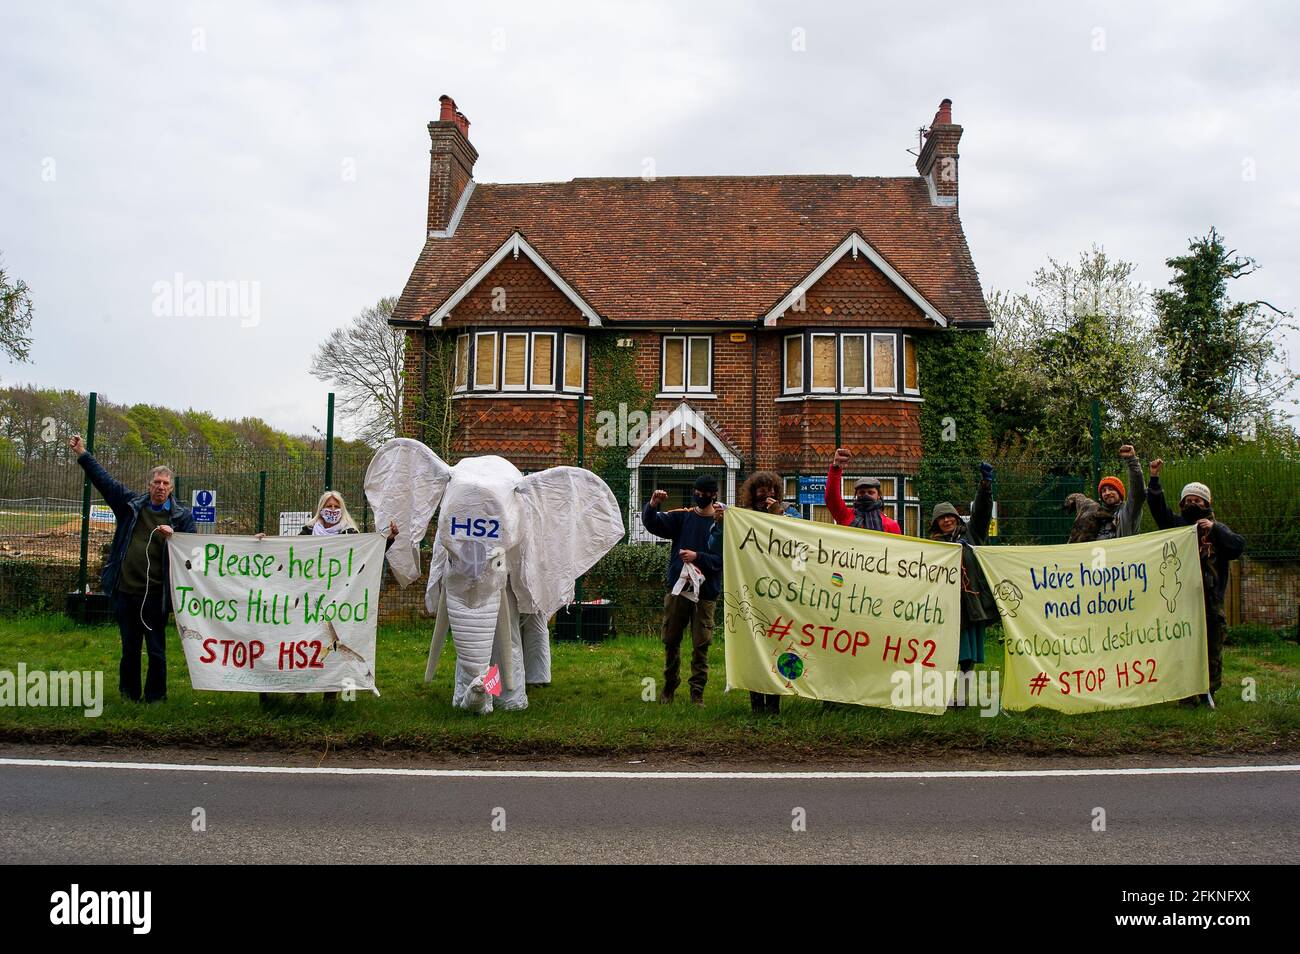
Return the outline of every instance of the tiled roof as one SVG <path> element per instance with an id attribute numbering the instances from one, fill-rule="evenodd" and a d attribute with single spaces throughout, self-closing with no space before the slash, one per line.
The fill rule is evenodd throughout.
<path id="1" fill-rule="evenodd" d="M 958 323 L 989 320 L 980 285 L 955 208 L 932 205 L 926 181 L 920 177 L 870 178 L 837 176 L 616 178 L 578 179 L 563 183 L 477 184 L 453 237 L 427 239 L 394 314 L 396 320 L 422 320 L 440 305 L 517 230 L 605 321 L 753 321 L 760 318 L 855 230 L 947 318 Z"/>

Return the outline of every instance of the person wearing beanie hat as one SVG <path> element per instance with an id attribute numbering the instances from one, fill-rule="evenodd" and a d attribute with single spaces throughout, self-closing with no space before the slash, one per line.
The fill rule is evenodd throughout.
<path id="1" fill-rule="evenodd" d="M 1201 567 L 1205 597 L 1210 688 L 1206 701 L 1213 708 L 1213 693 L 1220 689 L 1222 678 L 1222 647 L 1226 625 L 1224 602 L 1231 561 L 1241 556 L 1245 549 L 1245 540 L 1225 524 L 1215 519 L 1211 506 L 1212 498 L 1210 488 L 1199 481 L 1185 484 L 1180 495 L 1179 513 L 1173 513 L 1166 502 L 1160 479 L 1163 461 L 1157 458 L 1149 464 L 1150 478 L 1147 488 L 1147 503 L 1157 526 L 1162 530 L 1191 525 L 1197 525 Z M 1182 700 L 1184 704 L 1197 705 L 1198 696 Z"/>
<path id="2" fill-rule="evenodd" d="M 711 643 L 716 599 L 719 595 L 722 566 L 722 554 L 710 546 L 710 536 L 721 507 L 716 503 L 718 491 L 717 479 L 707 473 L 699 476 L 694 483 L 692 508 L 661 512 L 660 507 L 669 494 L 657 488 L 642 513 L 643 526 L 652 534 L 671 540 L 667 577 L 668 587 L 662 631 L 666 660 L 663 686 L 659 698 L 660 703 L 671 703 L 680 681 L 680 646 L 685 628 L 689 625 L 692 639 L 691 675 L 689 681 L 691 702 L 703 707 L 703 695 L 708 676 L 708 649 Z M 682 575 L 693 576 L 683 568 L 689 564 L 704 576 L 694 575 L 699 590 L 681 585 Z"/>
<path id="3" fill-rule="evenodd" d="M 1145 493 L 1141 464 L 1132 445 L 1125 444 L 1119 448 L 1119 456 L 1125 463 L 1128 473 L 1128 488 L 1117 476 L 1106 476 L 1100 482 L 1097 489 L 1099 510 L 1088 523 L 1088 529 L 1070 538 L 1074 542 L 1112 539 L 1136 534 L 1139 530 Z"/>
<path id="4" fill-rule="evenodd" d="M 881 485 L 879 479 L 863 477 L 855 482 L 852 506 L 847 505 L 842 496 L 843 468 L 850 458 L 849 450 L 839 447 L 833 456 L 828 472 L 824 493 L 824 502 L 837 524 L 898 534 L 902 533 L 899 523 L 883 512 L 884 505 L 881 498 Z"/>
<path id="5" fill-rule="evenodd" d="M 987 545 L 992 511 L 992 489 L 993 467 L 987 463 L 980 463 L 980 481 L 969 522 L 963 522 L 956 508 L 949 502 L 941 502 L 933 508 L 929 532 L 930 539 L 963 544 L 962 557 L 959 666 L 963 673 L 971 672 L 975 664 L 984 662 L 984 637 L 987 626 L 998 619 L 999 615 L 992 593 L 971 547 Z M 961 693 L 958 698 L 969 698 L 969 693 Z"/>

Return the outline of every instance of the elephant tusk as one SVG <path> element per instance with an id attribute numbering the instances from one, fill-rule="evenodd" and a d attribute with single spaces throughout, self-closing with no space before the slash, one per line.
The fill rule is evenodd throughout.
<path id="1" fill-rule="evenodd" d="M 433 679 L 449 628 L 446 588 L 442 587 L 440 593 L 424 680 L 427 684 Z"/>
<path id="2" fill-rule="evenodd" d="M 498 660 L 504 689 L 512 691 L 516 688 L 516 674 L 514 670 L 514 646 L 518 644 L 520 639 L 518 628 L 518 604 L 513 592 L 507 583 L 497 618 L 494 639 L 494 657 Z"/>

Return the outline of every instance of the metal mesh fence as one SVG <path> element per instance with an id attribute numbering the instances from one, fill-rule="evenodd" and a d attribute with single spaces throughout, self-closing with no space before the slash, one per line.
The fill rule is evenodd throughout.
<path id="1" fill-rule="evenodd" d="M 83 472 L 66 449 L 34 462 L 0 471 L 0 611 L 61 608 L 79 580 Z M 129 488 L 143 491 L 152 466 L 162 462 L 175 469 L 177 497 L 188 506 L 194 489 L 214 491 L 217 520 L 211 532 L 234 534 L 297 532 L 325 489 L 324 452 L 190 452 L 160 462 L 140 449 L 97 448 L 98 461 Z M 1216 517 L 1246 537 L 1250 559 L 1269 561 L 1267 595 L 1282 616 L 1293 605 L 1300 572 L 1300 461 L 1252 457 L 1167 462 L 1162 478 L 1170 504 L 1175 507 L 1182 484 L 1195 479 L 1211 486 Z M 1051 544 L 1065 542 L 1073 519 L 1060 504 L 1073 491 L 1096 495 L 1092 474 L 1057 462 L 1022 458 L 994 461 L 998 544 Z M 620 545 L 581 582 L 582 598 L 613 600 L 618 607 L 619 629 L 654 627 L 662 610 L 667 544 L 630 541 Z M 861 466 L 874 473 L 898 474 L 898 507 L 918 508 L 910 526 L 924 536 L 933 504 L 946 499 L 966 513 L 978 485 L 978 460 L 928 457 L 917 470 L 899 462 L 875 461 Z M 376 530 L 362 487 L 370 452 L 350 449 L 335 455 L 333 489 L 341 493 L 361 530 Z M 93 491 L 86 578 L 94 591 L 114 532 L 113 515 Z M 601 474 L 622 506 L 627 523 L 654 490 L 641 482 L 641 500 L 630 501 L 631 475 L 625 468 Z M 384 618 L 418 614 L 423 608 L 423 587 L 415 585 L 401 592 L 391 587 L 384 595 Z M 1102 472 L 1123 476 L 1119 460 L 1103 462 Z M 824 519 L 824 508 L 805 506 L 805 516 Z M 1142 530 L 1156 529 L 1149 512 L 1144 512 Z M 734 482 L 738 491 L 746 474 L 740 472 Z"/>

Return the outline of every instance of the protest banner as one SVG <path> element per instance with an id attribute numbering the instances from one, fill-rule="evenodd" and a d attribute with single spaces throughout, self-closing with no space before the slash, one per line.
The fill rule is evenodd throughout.
<path id="1" fill-rule="evenodd" d="M 761 692 L 938 714 L 944 712 L 955 676 L 959 643 L 961 566 L 961 546 L 731 508 L 726 513 L 723 545 L 725 653 L 728 686 Z"/>
<path id="2" fill-rule="evenodd" d="M 174 533 L 168 540 L 174 613 L 194 689 L 269 692 L 341 691 L 356 689 L 375 690 L 376 625 L 385 539 L 376 533 L 331 536 L 251 537 Z"/>
<path id="3" fill-rule="evenodd" d="M 975 552 L 1001 611 L 1005 654 L 1002 705 L 1011 711 L 1039 706 L 1070 713 L 1142 706 L 1207 693 L 1209 683 L 1203 587 L 1195 526 L 1104 541 L 1053 546 L 977 547 Z"/>

